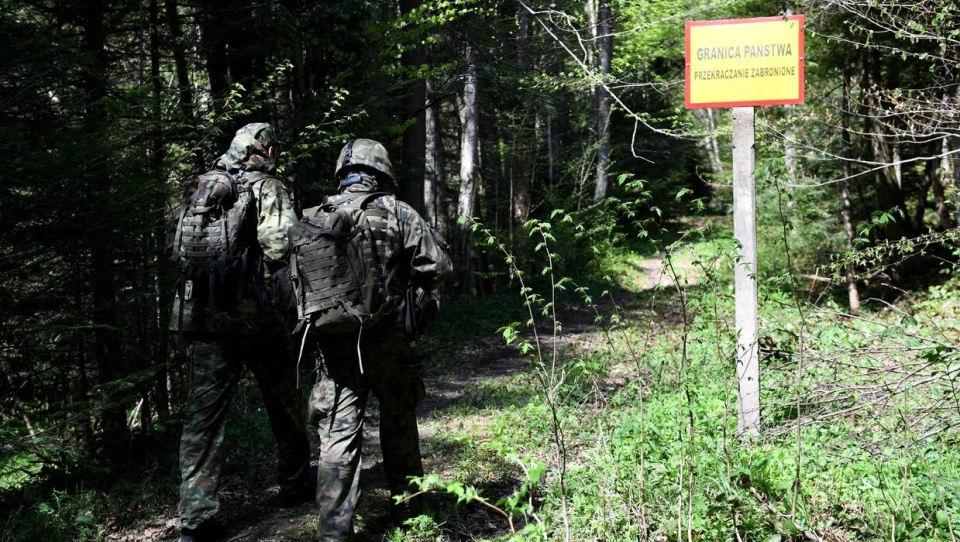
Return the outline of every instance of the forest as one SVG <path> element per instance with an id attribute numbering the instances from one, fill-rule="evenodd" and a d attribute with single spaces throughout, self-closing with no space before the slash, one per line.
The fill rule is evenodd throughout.
<path id="1" fill-rule="evenodd" d="M 383 142 L 396 170 L 397 193 L 445 237 L 456 271 L 442 287 L 442 310 L 424 338 L 428 395 L 420 417 L 426 475 L 417 483 L 436 500 L 431 512 L 400 525 L 389 524 L 375 441 L 364 446 L 364 496 L 357 525 L 357 540 L 767 541 L 956 540 L 960 537 L 960 68 L 960 4 L 952 0 L 817 0 L 780 4 L 750 0 L 360 0 L 0 0 L 0 32 L 7 47 L 0 68 L 0 204 L 0 540 L 176 540 L 178 448 L 188 373 L 176 335 L 167 330 L 177 278 L 166 256 L 174 211 L 186 185 L 225 151 L 235 131 L 248 122 L 270 122 L 280 137 L 279 174 L 300 210 L 335 192 L 334 166 L 343 143 L 358 136 Z M 804 102 L 754 107 L 757 267 L 750 275 L 758 290 L 759 421 L 746 427 L 740 415 L 734 277 L 742 242 L 734 234 L 733 109 L 685 107 L 685 22 L 804 15 Z M 313 507 L 279 511 L 265 505 L 276 456 L 256 385 L 245 380 L 231 412 L 222 498 L 232 540 L 313 540 L 317 534 Z M 305 394 L 314 375 L 301 367 Z"/>

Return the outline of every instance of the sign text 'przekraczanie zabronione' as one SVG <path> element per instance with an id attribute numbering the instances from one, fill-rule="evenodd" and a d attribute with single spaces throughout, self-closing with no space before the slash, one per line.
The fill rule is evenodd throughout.
<path id="1" fill-rule="evenodd" d="M 686 107 L 691 108 L 792 104 L 802 103 L 804 98 L 803 83 L 803 15 L 792 16 L 712 21 L 687 22 L 686 30 Z"/>

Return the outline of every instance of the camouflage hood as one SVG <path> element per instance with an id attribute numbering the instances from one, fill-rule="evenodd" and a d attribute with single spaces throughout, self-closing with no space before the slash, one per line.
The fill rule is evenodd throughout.
<path id="1" fill-rule="evenodd" d="M 276 137 L 273 127 L 266 123 L 252 123 L 241 128 L 236 133 L 227 152 L 216 161 L 215 168 L 229 171 L 240 170 L 273 173 L 276 168 L 276 162 L 268 154 L 268 149 L 276 144 Z"/>

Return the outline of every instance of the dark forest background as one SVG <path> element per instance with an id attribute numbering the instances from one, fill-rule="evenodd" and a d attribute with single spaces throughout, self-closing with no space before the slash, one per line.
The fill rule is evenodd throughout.
<path id="1" fill-rule="evenodd" d="M 793 227 L 793 257 L 785 260 L 776 247 L 760 254 L 768 273 L 789 271 L 835 283 L 845 309 L 856 315 L 861 291 L 880 296 L 937 280 L 957 257 L 950 247 L 957 226 L 960 140 L 960 7 L 949 1 L 887 2 L 820 0 L 783 6 L 754 1 L 606 0 L 544 2 L 468 0 L 335 1 L 264 0 L 0 0 L 0 158 L 0 497 L 12 504 L 28 484 L 66 485 L 104 476 L 121 465 L 143 463 L 155 443 L 175 441 L 185 389 L 184 366 L 166 331 L 174 280 L 164 256 L 172 205 L 187 181 L 225 150 L 235 130 L 247 122 L 271 122 L 282 138 L 280 175 L 302 209 L 334 190 L 332 175 L 337 153 L 349 137 L 370 137 L 386 144 L 397 172 L 398 193 L 444 234 L 456 259 L 458 275 L 444 287 L 449 298 L 474 299 L 517 287 L 501 257 L 478 238 L 467 216 L 489 229 L 517 258 L 519 270 L 532 270 L 535 247 L 524 226 L 530 219 L 549 220 L 561 209 L 578 225 L 554 225 L 563 273 L 600 280 L 605 273 L 598 254 L 629 249 L 645 231 L 669 230 L 697 212 L 726 217 L 730 201 L 730 110 L 683 109 L 684 21 L 806 14 L 806 104 L 757 109 L 761 235 Z"/>

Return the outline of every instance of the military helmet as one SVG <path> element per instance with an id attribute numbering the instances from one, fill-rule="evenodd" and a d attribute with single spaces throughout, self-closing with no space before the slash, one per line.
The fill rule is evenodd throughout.
<path id="1" fill-rule="evenodd" d="M 269 148 L 275 146 L 277 138 L 273 127 L 267 123 L 251 123 L 244 126 L 237 131 L 226 153 L 219 158 L 215 166 L 228 171 L 236 170 L 263 171 L 271 173 L 276 169 L 276 162 L 275 157 L 270 155 Z"/>
<path id="2" fill-rule="evenodd" d="M 335 177 L 340 180 L 352 166 L 364 166 L 388 177 L 391 181 L 394 180 L 394 172 L 387 151 L 383 145 L 376 141 L 369 139 L 360 138 L 348 142 L 341 151 L 336 166 Z"/>

